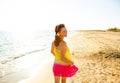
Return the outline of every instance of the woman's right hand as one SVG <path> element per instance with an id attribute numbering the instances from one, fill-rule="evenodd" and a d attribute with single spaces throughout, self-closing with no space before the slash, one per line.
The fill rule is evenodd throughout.
<path id="1" fill-rule="evenodd" d="M 68 64 L 72 66 L 73 64 L 74 66 L 74 62 L 72 61 Z"/>

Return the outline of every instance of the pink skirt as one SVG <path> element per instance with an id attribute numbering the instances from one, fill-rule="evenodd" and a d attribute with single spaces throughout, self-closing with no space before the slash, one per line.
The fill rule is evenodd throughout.
<path id="1" fill-rule="evenodd" d="M 65 77 L 71 77 L 75 75 L 78 70 L 78 69 L 75 65 L 71 66 L 62 65 L 57 63 L 54 63 L 53 68 L 53 70 L 54 76 L 58 76 Z"/>

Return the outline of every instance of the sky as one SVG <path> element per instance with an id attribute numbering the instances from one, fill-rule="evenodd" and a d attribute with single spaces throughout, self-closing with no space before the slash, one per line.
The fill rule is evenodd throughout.
<path id="1" fill-rule="evenodd" d="M 98 29 L 105 30 L 112 27 L 120 27 L 120 0 L 0 0 L 0 30 L 9 30 L 16 31 L 23 30 L 27 31 L 38 30 L 54 30 L 55 26 L 58 24 L 63 23 L 65 24 L 67 29 L 70 30 L 96 30 Z"/>

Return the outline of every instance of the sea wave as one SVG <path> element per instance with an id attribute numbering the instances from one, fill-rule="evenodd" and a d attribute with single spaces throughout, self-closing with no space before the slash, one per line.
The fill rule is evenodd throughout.
<path id="1" fill-rule="evenodd" d="M 43 51 L 47 48 L 43 48 L 41 49 L 30 51 L 23 53 L 14 55 L 8 56 L 7 56 L 0 58 L 0 63 L 2 64 L 6 64 L 6 63 L 14 60 L 22 57 L 28 54 L 34 53 L 37 52 Z"/>

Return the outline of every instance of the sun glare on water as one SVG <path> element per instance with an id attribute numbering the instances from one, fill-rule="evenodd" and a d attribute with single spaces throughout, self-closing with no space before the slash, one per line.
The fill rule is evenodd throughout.
<path id="1" fill-rule="evenodd" d="M 19 40 L 24 40 L 25 41 L 26 40 L 27 41 L 34 38 L 35 32 L 36 31 L 33 31 L 29 30 L 31 31 L 27 30 L 29 31 L 19 30 L 21 31 L 16 31 L 12 32 L 14 39 Z"/>

